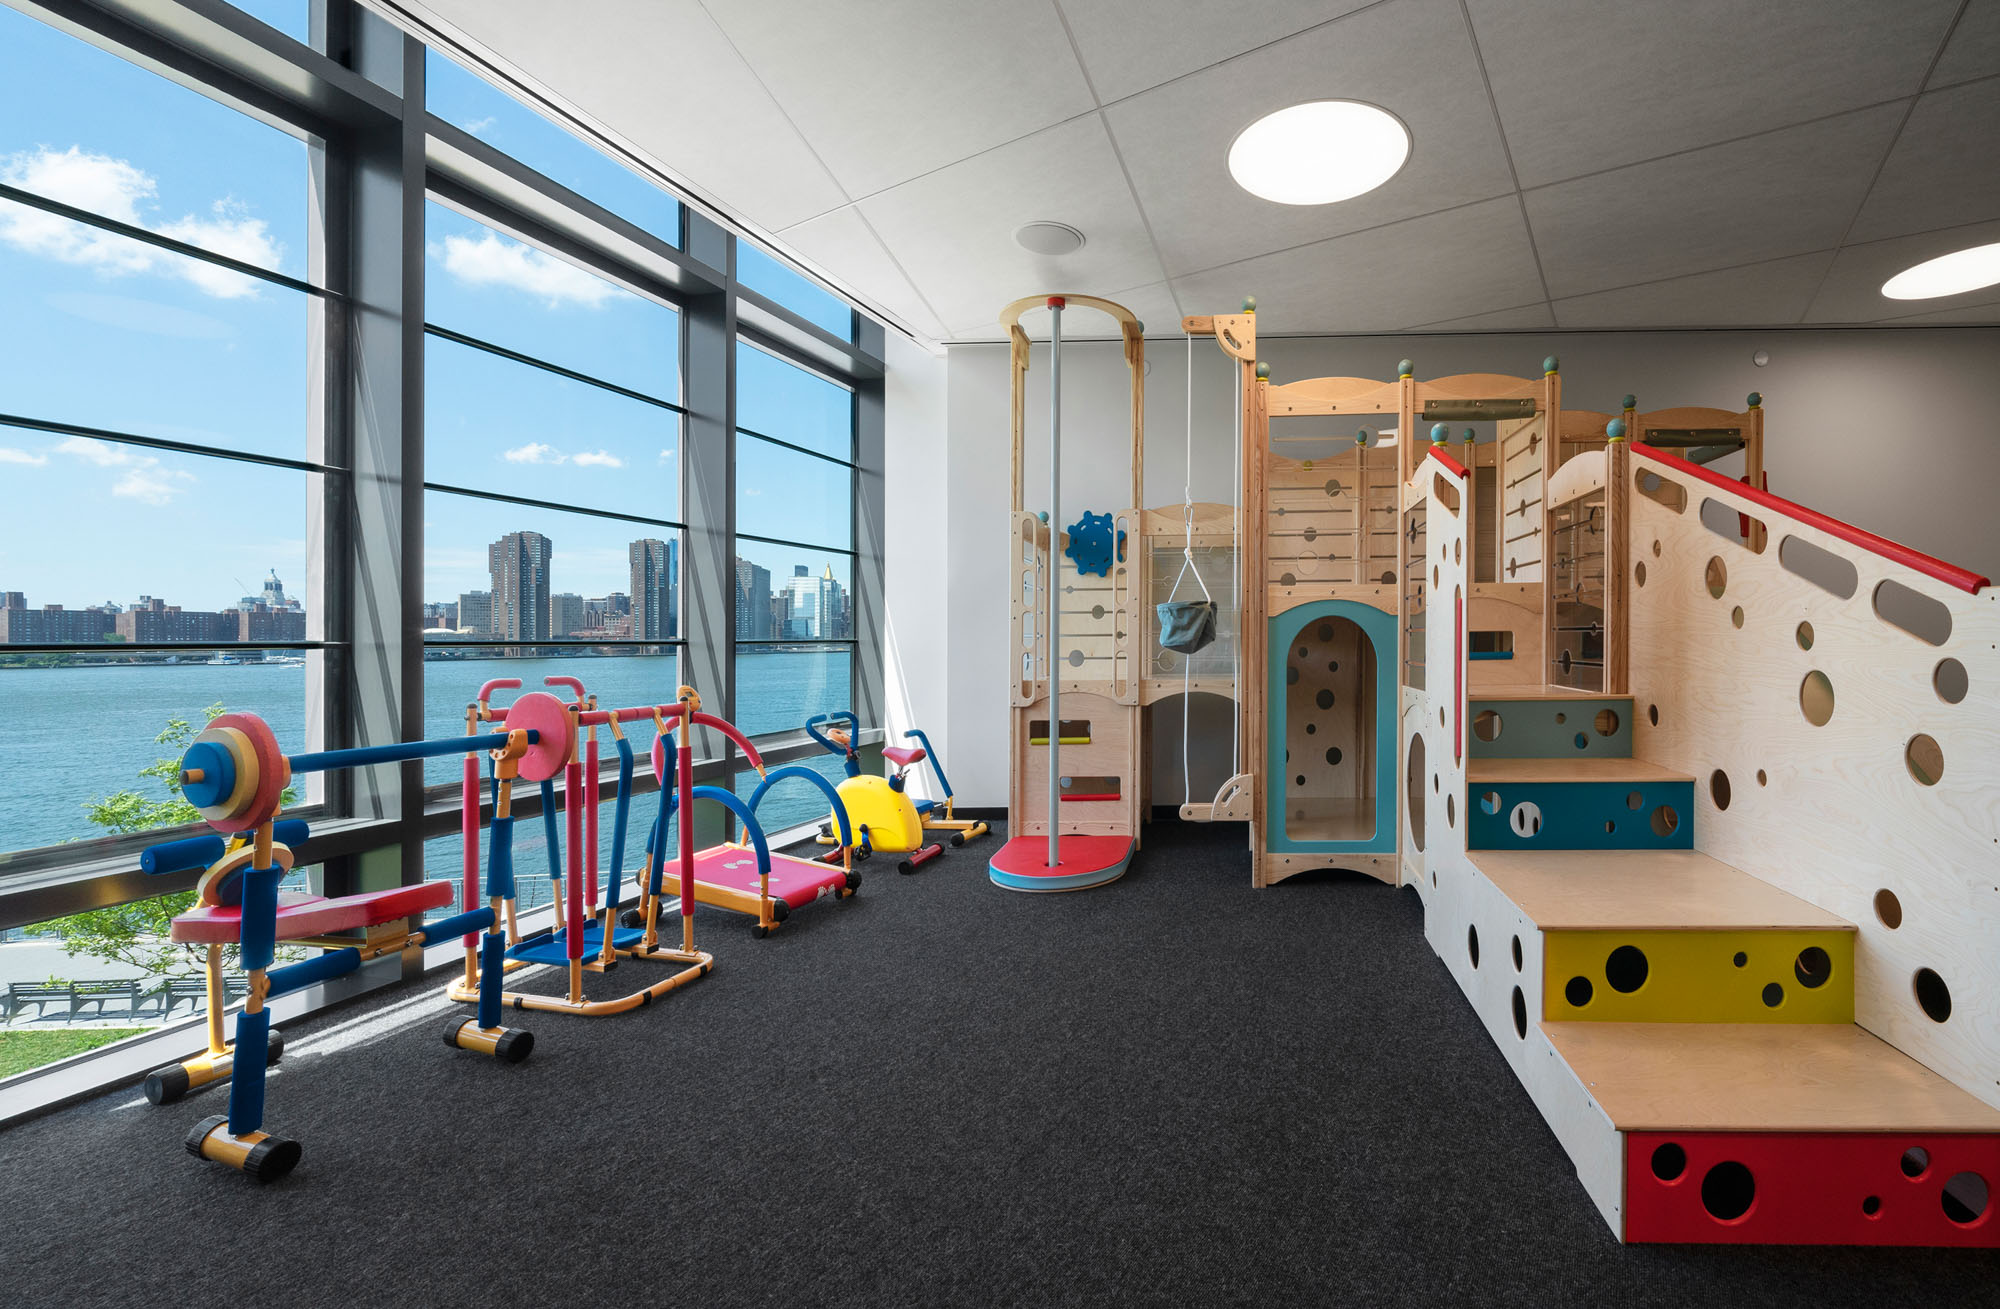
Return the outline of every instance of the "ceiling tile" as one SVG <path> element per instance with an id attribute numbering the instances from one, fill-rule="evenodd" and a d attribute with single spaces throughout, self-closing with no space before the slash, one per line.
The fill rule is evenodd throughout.
<path id="1" fill-rule="evenodd" d="M 458 35 L 497 66 L 511 70 L 554 102 L 572 109 L 720 206 L 765 230 L 774 230 L 842 204 L 846 197 L 696 0 L 578 0 L 563 22 L 552 22 L 541 0 L 403 0 L 412 15 Z M 729 105 L 729 132 L 689 131 L 686 124 L 688 105 Z M 656 58 L 619 58 L 620 52 L 673 51 L 674 75 L 664 78 Z"/>
<path id="2" fill-rule="evenodd" d="M 1182 274 L 1510 192 L 1512 183 L 1456 0 L 1393 0 L 1109 107 L 1105 113 L 1170 272 Z M 1228 148 L 1243 128 L 1268 113 L 1294 103 L 1342 97 L 1377 104 L 1400 116 L 1412 133 L 1412 156 L 1396 177 L 1370 194 L 1326 206 L 1290 206 L 1262 200 L 1238 188 L 1226 168 Z"/>
<path id="3" fill-rule="evenodd" d="M 1146 285 L 1163 280 L 1163 273 L 1101 121 L 1093 114 L 960 162 L 859 202 L 860 210 L 958 340 L 988 336 L 999 310 L 1014 299 L 1057 286 L 1079 291 Z M 1086 234 L 1086 246 L 1072 255 L 1053 258 L 1031 254 L 1014 243 L 1013 231 L 1024 222 L 1046 219 L 1067 223 Z"/>
<path id="4" fill-rule="evenodd" d="M 1546 302 L 1537 303 L 1435 322 L 1420 324 L 1419 329 L 1425 331 L 1502 331 L 1548 329 L 1556 327 L 1555 318 Z"/>
<path id="5" fill-rule="evenodd" d="M 1552 296 L 1563 297 L 1834 247 L 1860 203 L 1871 171 L 1886 149 L 1904 108 L 1887 105 L 1527 192 L 1527 209 Z"/>
<path id="6" fill-rule="evenodd" d="M 1601 0 L 1467 0 L 1521 185 L 1533 186 L 1917 93 L 1960 0 L 1757 0 L 1678 0 L 1674 3 L 1605 3 Z"/>
<path id="7" fill-rule="evenodd" d="M 1554 301 L 1557 324 L 1566 329 L 1689 326 L 1770 325 L 1795 323 L 1803 315 L 1832 259 L 1831 250 L 1716 272 L 1707 273 Z"/>
<path id="8" fill-rule="evenodd" d="M 1232 311 L 1245 295 L 1257 296 L 1260 334 L 1387 332 L 1529 303 L 1543 294 L 1517 201 L 1509 196 L 1174 279 L 1179 301 L 1193 313 Z"/>
<path id="9" fill-rule="evenodd" d="M 1918 102 L 1902 130 L 1855 223 L 1849 240 L 1867 241 L 2000 217 L 2000 77 L 1926 94 Z"/>
<path id="10" fill-rule="evenodd" d="M 1880 321 L 1915 314 L 1937 314 L 1992 300 L 1996 293 L 1991 286 L 1956 296 L 1920 301 L 1893 300 L 1881 294 L 1880 287 L 1891 277 L 1920 262 L 1972 246 L 2000 241 L 2000 220 L 1952 229 L 1845 247 L 1837 255 L 1821 289 L 1807 313 L 1806 323 L 1855 323 Z"/>
<path id="11" fill-rule="evenodd" d="M 1904 316 L 1881 321 L 1890 325 L 1961 324 L 2000 325 L 2000 298 L 1983 303 L 1963 305 L 1959 307 Z M 1982 294 L 1992 294 L 1992 288 L 1987 288 Z"/>
<path id="12" fill-rule="evenodd" d="M 1058 0 L 1099 101 L 1106 104 L 1363 7 L 1371 0 L 1255 0 L 1224 4 L 1209 0 Z"/>
<path id="13" fill-rule="evenodd" d="M 872 298 L 884 309 L 901 317 L 908 327 L 933 339 L 942 339 L 946 334 L 944 326 L 860 215 L 851 205 L 785 229 L 778 235 L 783 244 L 830 275 Z"/>
<path id="14" fill-rule="evenodd" d="M 880 0 L 865 4 L 838 4 L 817 0 L 709 0 L 709 10 L 851 197 L 858 199 L 1096 107 L 1053 5 Z M 755 141 L 732 130 L 727 137 Z"/>
<path id="15" fill-rule="evenodd" d="M 1931 76 L 1929 86 L 1940 87 L 1972 78 L 1989 76 L 2000 72 L 2000 0 L 1972 0 L 1953 32 L 1944 52 Z"/>

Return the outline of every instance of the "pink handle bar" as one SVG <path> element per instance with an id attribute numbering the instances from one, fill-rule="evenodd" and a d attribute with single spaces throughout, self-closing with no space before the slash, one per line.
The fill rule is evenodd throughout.
<path id="1" fill-rule="evenodd" d="M 492 692 L 499 689 L 517 689 L 522 685 L 519 678 L 500 678 L 490 680 L 482 684 L 476 698 L 482 704 L 489 699 Z"/>
<path id="2" fill-rule="evenodd" d="M 572 690 L 579 703 L 586 697 L 584 687 L 580 679 L 570 676 L 550 675 L 544 677 L 544 685 L 554 687 L 565 687 Z"/>
<path id="3" fill-rule="evenodd" d="M 583 712 L 577 715 L 577 725 L 586 727 L 603 725 L 615 720 L 622 723 L 652 719 L 657 711 L 661 718 L 671 720 L 683 718 L 687 712 L 686 707 L 678 702 L 669 705 L 640 706 Z M 762 770 L 764 764 L 758 751 L 734 725 L 704 712 L 696 712 L 691 719 L 695 725 L 710 727 L 722 733 L 739 747 L 752 767 Z M 505 722 L 507 714 L 506 708 L 495 708 L 488 713 L 492 721 Z M 491 682 L 488 686 L 505 684 Z"/>

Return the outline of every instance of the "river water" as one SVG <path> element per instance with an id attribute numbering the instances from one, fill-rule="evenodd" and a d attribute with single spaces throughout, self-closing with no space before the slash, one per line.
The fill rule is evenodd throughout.
<path id="1" fill-rule="evenodd" d="M 296 752 L 305 749 L 305 667 L 294 665 L 185 663 L 0 669 L 0 742 L 8 761 L 8 802 L 0 811 L 0 851 L 19 850 L 103 834 L 86 817 L 87 802 L 128 787 L 164 799 L 159 782 L 138 777 L 139 770 L 169 751 L 154 739 L 174 716 L 200 725 L 205 707 L 220 702 L 229 710 L 254 712 L 270 723 L 282 748 Z M 678 682 L 672 655 L 618 657 L 439 660 L 426 663 L 426 738 L 462 735 L 465 706 L 487 678 L 519 677 L 525 690 L 552 673 L 578 676 L 603 705 L 671 702 Z M 798 728 L 813 714 L 849 708 L 849 654 L 845 649 L 771 650 L 740 652 L 737 663 L 739 703 L 735 724 L 748 735 Z M 760 816 L 772 830 L 825 811 L 824 798 L 800 782 L 775 789 Z M 427 861 L 433 875 L 450 875 L 458 867 L 458 838 L 431 841 Z M 427 781 L 445 784 L 460 776 L 456 759 L 426 761 Z M 631 841 L 641 845 L 652 805 L 633 805 Z M 538 867 L 537 837 L 517 851 L 523 867 Z M 642 760 L 652 741 L 650 727 L 631 732 Z M 603 847 L 608 855 L 611 805 L 602 813 Z M 838 778 L 838 760 L 829 754 L 818 767 Z M 601 743 L 603 758 L 615 761 L 615 751 Z"/>

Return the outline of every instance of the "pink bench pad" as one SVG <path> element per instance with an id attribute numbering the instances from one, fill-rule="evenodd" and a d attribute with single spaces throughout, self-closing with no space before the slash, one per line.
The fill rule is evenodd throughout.
<path id="1" fill-rule="evenodd" d="M 458 888 L 451 882 L 437 881 L 332 899 L 294 893 L 282 893 L 276 917 L 277 940 L 289 940 L 326 935 L 390 922 L 453 903 Z M 241 906 L 203 906 L 173 919 L 170 936 L 176 942 L 198 944 L 230 944 L 240 940 Z"/>
<path id="2" fill-rule="evenodd" d="M 798 908 L 823 895 L 836 894 L 845 883 L 845 870 L 838 865 L 828 865 L 774 853 L 771 857 L 769 891 L 772 898 L 782 900 L 791 908 Z M 695 878 L 698 882 L 735 889 L 756 895 L 758 884 L 755 852 L 723 846 L 699 852 L 696 856 Z M 670 894 L 676 887 L 675 868 L 669 864 L 666 886 Z"/>

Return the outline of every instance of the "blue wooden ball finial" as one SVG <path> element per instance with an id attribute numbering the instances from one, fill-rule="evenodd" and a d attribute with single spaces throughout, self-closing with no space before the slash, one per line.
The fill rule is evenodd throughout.
<path id="1" fill-rule="evenodd" d="M 1046 511 L 1041 511 L 1038 515 L 1039 521 L 1045 524 L 1049 521 L 1049 513 Z"/>
<path id="2" fill-rule="evenodd" d="M 1399 377 L 1413 377 L 1414 365 L 1412 361 L 1408 359 L 1402 359 L 1397 366 Z"/>
<path id="3" fill-rule="evenodd" d="M 1371 432 L 1365 427 L 1358 430 L 1355 437 L 1355 443 L 1359 446 L 1364 447 L 1368 445 L 1371 439 Z"/>
<path id="4" fill-rule="evenodd" d="M 1466 427 L 1463 431 L 1462 438 L 1462 442 L 1468 446 L 1474 444 L 1476 435 L 1474 429 L 1470 427 Z"/>
<path id="5" fill-rule="evenodd" d="M 1552 355 L 1545 358 L 1543 362 L 1543 368 L 1545 375 L 1556 374 L 1559 370 L 1559 357 Z"/>
<path id="6" fill-rule="evenodd" d="M 1260 361 L 1256 363 L 1254 371 L 1256 377 L 1260 380 L 1268 380 L 1271 371 L 1270 366 L 1267 362 Z"/>
<path id="7" fill-rule="evenodd" d="M 1636 405 L 1636 395 L 1628 394 L 1623 397 L 1621 404 L 1621 408 L 1628 411 L 1635 409 Z"/>
<path id="8" fill-rule="evenodd" d="M 1433 425 L 1430 431 L 1430 439 L 1435 444 L 1445 444 L 1449 439 L 1449 429 L 1445 423 L 1441 422 Z"/>
<path id="9" fill-rule="evenodd" d="M 1623 418 L 1614 418 L 1607 425 L 1606 430 L 1607 440 L 1614 442 L 1626 440 L 1627 426 Z"/>
<path id="10" fill-rule="evenodd" d="M 1757 408 L 1761 406 L 1762 400 L 1761 392 L 1752 391 L 1747 398 L 1747 404 L 1749 408 Z"/>
<path id="11" fill-rule="evenodd" d="M 1242 302 L 1242 312 L 1253 315 L 1256 311 L 1256 298 L 1253 296 L 1245 296 Z"/>

